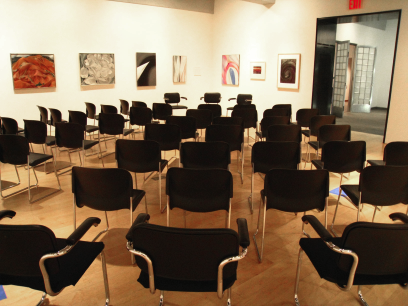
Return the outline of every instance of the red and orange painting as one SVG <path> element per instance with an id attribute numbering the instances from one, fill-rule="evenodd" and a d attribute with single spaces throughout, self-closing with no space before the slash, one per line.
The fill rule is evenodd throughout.
<path id="1" fill-rule="evenodd" d="M 14 89 L 39 88 L 56 87 L 54 54 L 10 54 L 11 59 L 13 79 Z"/>

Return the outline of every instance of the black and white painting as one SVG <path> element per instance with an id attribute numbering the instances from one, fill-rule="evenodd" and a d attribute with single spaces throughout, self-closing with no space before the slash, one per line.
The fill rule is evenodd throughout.
<path id="1" fill-rule="evenodd" d="M 136 53 L 137 87 L 145 86 L 156 86 L 156 53 Z"/>
<path id="2" fill-rule="evenodd" d="M 94 53 L 79 53 L 80 69 L 80 74 L 81 86 L 96 85 L 104 85 L 115 84 L 115 65 L 114 54 Z"/>

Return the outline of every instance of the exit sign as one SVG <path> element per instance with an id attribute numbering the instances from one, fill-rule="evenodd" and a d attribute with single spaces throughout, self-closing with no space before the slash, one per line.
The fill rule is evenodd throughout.
<path id="1" fill-rule="evenodd" d="M 349 7 L 350 11 L 352 9 L 359 9 L 361 8 L 361 4 L 362 0 L 349 0 Z"/>

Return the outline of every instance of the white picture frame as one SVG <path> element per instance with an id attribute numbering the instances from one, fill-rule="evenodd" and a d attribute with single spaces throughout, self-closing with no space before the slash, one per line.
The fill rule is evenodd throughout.
<path id="1" fill-rule="evenodd" d="M 250 79 L 257 80 L 265 80 L 266 74 L 266 62 L 250 62 Z"/>
<path id="2" fill-rule="evenodd" d="M 278 66 L 277 83 L 277 87 L 283 89 L 299 89 L 300 68 L 300 64 L 301 54 L 278 54 Z"/>

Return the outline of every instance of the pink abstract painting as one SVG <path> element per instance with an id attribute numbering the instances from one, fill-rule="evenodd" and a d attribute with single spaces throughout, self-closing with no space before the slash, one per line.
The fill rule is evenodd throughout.
<path id="1" fill-rule="evenodd" d="M 239 79 L 240 59 L 240 55 L 236 54 L 234 55 L 223 55 L 222 58 L 222 84 L 225 85 L 233 85 L 238 86 L 239 84 Z"/>

